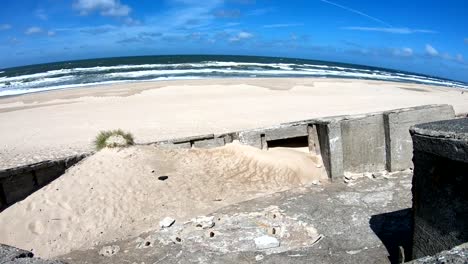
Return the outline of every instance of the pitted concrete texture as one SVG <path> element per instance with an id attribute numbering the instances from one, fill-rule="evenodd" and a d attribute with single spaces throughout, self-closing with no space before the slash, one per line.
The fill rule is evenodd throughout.
<path id="1" fill-rule="evenodd" d="M 172 227 L 161 230 L 155 222 L 155 230 L 128 240 L 99 245 L 89 250 L 72 252 L 58 258 L 70 263 L 383 263 L 398 262 L 399 245 L 410 249 L 411 237 L 410 223 L 411 217 L 411 171 L 404 171 L 385 178 L 360 178 L 351 186 L 341 182 L 296 189 L 263 197 L 226 207 L 207 217 L 202 216 L 184 223 L 176 222 Z M 261 250 L 256 248 L 254 239 L 263 236 L 275 237 L 279 241 L 279 246 Z M 121 250 L 109 257 L 101 256 L 97 253 L 105 246 L 118 246 Z"/>
<path id="2" fill-rule="evenodd" d="M 413 257 L 418 258 L 435 254 L 441 251 L 450 249 L 457 245 L 468 242 L 468 196 L 466 190 L 468 183 L 467 173 L 468 169 L 468 118 L 435 122 L 417 125 L 410 130 L 414 144 L 414 156 L 413 199 L 414 222 L 413 247 Z"/>
<path id="3" fill-rule="evenodd" d="M 61 261 L 55 260 L 46 260 L 38 258 L 35 258 L 32 252 L 5 245 L 0 244 L 0 264 L 64 264 L 66 263 Z"/>
<path id="4" fill-rule="evenodd" d="M 453 249 L 441 252 L 433 256 L 429 256 L 425 257 L 412 261 L 407 264 L 443 264 L 447 263 L 456 264 L 464 264 L 468 263 L 468 243 L 466 243 L 453 248 Z"/>
<path id="5" fill-rule="evenodd" d="M 410 126 L 422 123 L 442 120 L 454 118 L 455 114 L 452 106 L 448 105 L 429 105 L 425 106 L 415 107 L 384 112 L 384 120 L 386 137 L 387 169 L 391 171 L 397 171 L 413 167 L 412 161 L 413 146 L 409 130 Z"/>

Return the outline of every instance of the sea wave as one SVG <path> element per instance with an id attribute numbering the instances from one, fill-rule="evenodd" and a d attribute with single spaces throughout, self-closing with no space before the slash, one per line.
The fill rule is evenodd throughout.
<path id="1" fill-rule="evenodd" d="M 215 78 L 234 77 L 305 77 L 328 78 L 351 78 L 406 82 L 464 88 L 468 88 L 468 84 L 426 76 L 369 67 L 349 67 L 333 64 L 327 65 L 316 63 L 283 63 L 216 61 L 203 61 L 195 63 L 168 63 L 140 64 L 132 65 L 126 64 L 118 65 L 51 69 L 43 72 L 29 73 L 22 74 L 18 72 L 11 74 L 7 69 L 0 78 L 0 96 L 29 93 L 31 92 L 114 83 L 138 81 L 172 80 L 185 79 Z"/>
<path id="2" fill-rule="evenodd" d="M 133 80 L 115 80 L 111 81 L 106 81 L 89 83 L 85 83 L 61 85 L 37 88 L 10 89 L 0 89 L 0 96 L 7 96 L 18 95 L 37 92 L 65 89 L 71 88 L 82 87 L 89 87 L 101 85 L 115 84 L 122 83 L 126 83 L 133 82 Z M 160 81 L 169 80 L 186 80 L 203 79 L 198 76 L 184 76 L 182 77 L 160 77 L 147 80 L 143 80 L 142 82 Z"/>

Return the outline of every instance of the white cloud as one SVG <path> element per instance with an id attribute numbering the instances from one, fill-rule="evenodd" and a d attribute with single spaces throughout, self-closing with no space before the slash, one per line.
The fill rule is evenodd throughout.
<path id="1" fill-rule="evenodd" d="M 44 31 L 39 27 L 34 26 L 29 28 L 25 31 L 25 34 L 29 35 L 42 33 Z"/>
<path id="2" fill-rule="evenodd" d="M 241 41 L 239 40 L 249 39 L 253 37 L 254 35 L 251 33 L 243 31 L 242 31 L 237 34 L 229 38 L 229 41 L 234 42 Z"/>
<path id="3" fill-rule="evenodd" d="M 249 16 L 262 16 L 266 14 L 270 13 L 274 11 L 274 8 L 268 7 L 266 8 L 261 8 L 252 10 L 247 12 L 246 15 Z"/>
<path id="4" fill-rule="evenodd" d="M 446 53 L 444 53 L 441 55 L 443 59 L 450 60 L 452 59 L 452 56 L 448 53 L 444 52 Z"/>
<path id="5" fill-rule="evenodd" d="M 463 62 L 464 60 L 463 61 L 463 56 L 461 54 L 457 54 L 456 56 L 456 60 L 459 62 Z"/>
<path id="6" fill-rule="evenodd" d="M 370 31 L 386 33 L 403 34 L 425 33 L 437 33 L 436 31 L 424 29 L 416 29 L 404 28 L 384 27 L 361 27 L 352 26 L 348 27 L 343 27 L 342 29 L 348 30 L 365 31 Z"/>
<path id="7" fill-rule="evenodd" d="M 396 56 L 407 57 L 411 57 L 413 54 L 413 50 L 410 48 L 407 47 L 399 49 L 394 49 L 393 54 Z"/>
<path id="8" fill-rule="evenodd" d="M 263 28 L 277 28 L 290 27 L 303 26 L 303 23 L 286 23 L 282 24 L 272 24 L 264 25 Z"/>
<path id="9" fill-rule="evenodd" d="M 87 15 L 91 13 L 96 11 L 100 13 L 101 15 L 106 16 L 116 16 L 114 17 L 128 16 L 132 9 L 127 5 L 121 4 L 119 0 L 76 0 L 73 4 L 73 8 L 79 11 L 81 15 Z"/>
<path id="10" fill-rule="evenodd" d="M 49 37 L 52 36 L 53 36 L 57 33 L 54 31 L 48 31 L 47 34 Z"/>
<path id="11" fill-rule="evenodd" d="M 465 44 L 468 44 L 468 38 L 465 38 L 464 40 Z"/>
<path id="12" fill-rule="evenodd" d="M 36 17 L 42 20 L 46 20 L 48 19 L 48 15 L 46 14 L 45 10 L 41 9 L 36 9 L 34 13 Z"/>
<path id="13" fill-rule="evenodd" d="M 9 24 L 0 24 L 0 31 L 5 30 L 11 29 L 13 27 Z"/>
<path id="14" fill-rule="evenodd" d="M 432 56 L 438 56 L 439 54 L 439 53 L 435 48 L 428 44 L 426 44 L 425 49 L 426 53 Z"/>

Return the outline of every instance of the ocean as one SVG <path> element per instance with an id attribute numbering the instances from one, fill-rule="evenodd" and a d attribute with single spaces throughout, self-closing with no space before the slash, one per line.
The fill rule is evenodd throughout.
<path id="1" fill-rule="evenodd" d="M 192 79 L 219 78 L 291 77 L 345 78 L 390 81 L 446 86 L 451 87 L 468 88 L 468 84 L 456 81 L 407 72 L 359 65 L 312 60 L 286 58 L 247 56 L 188 55 L 178 56 L 148 56 L 105 58 L 60 62 L 0 69 L 0 96 L 16 95 L 41 91 L 106 84 L 126 82 Z"/>

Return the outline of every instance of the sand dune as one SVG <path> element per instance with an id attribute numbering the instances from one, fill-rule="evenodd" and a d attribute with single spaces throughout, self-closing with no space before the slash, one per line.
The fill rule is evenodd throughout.
<path id="1" fill-rule="evenodd" d="M 309 184 L 326 176 L 319 157 L 293 150 L 280 148 L 264 151 L 234 143 L 222 147 L 208 150 L 200 149 L 171 150 L 148 146 L 140 146 L 123 149 L 105 149 L 90 157 L 70 169 L 60 178 L 0 214 L 0 226 L 5 227 L 0 229 L 0 242 L 27 249 L 32 249 L 38 256 L 51 257 L 66 253 L 73 249 L 84 249 L 103 242 L 135 236 L 158 227 L 158 221 L 167 216 L 183 221 L 198 215 L 203 215 L 230 204 L 251 199 L 259 196 Z"/>

